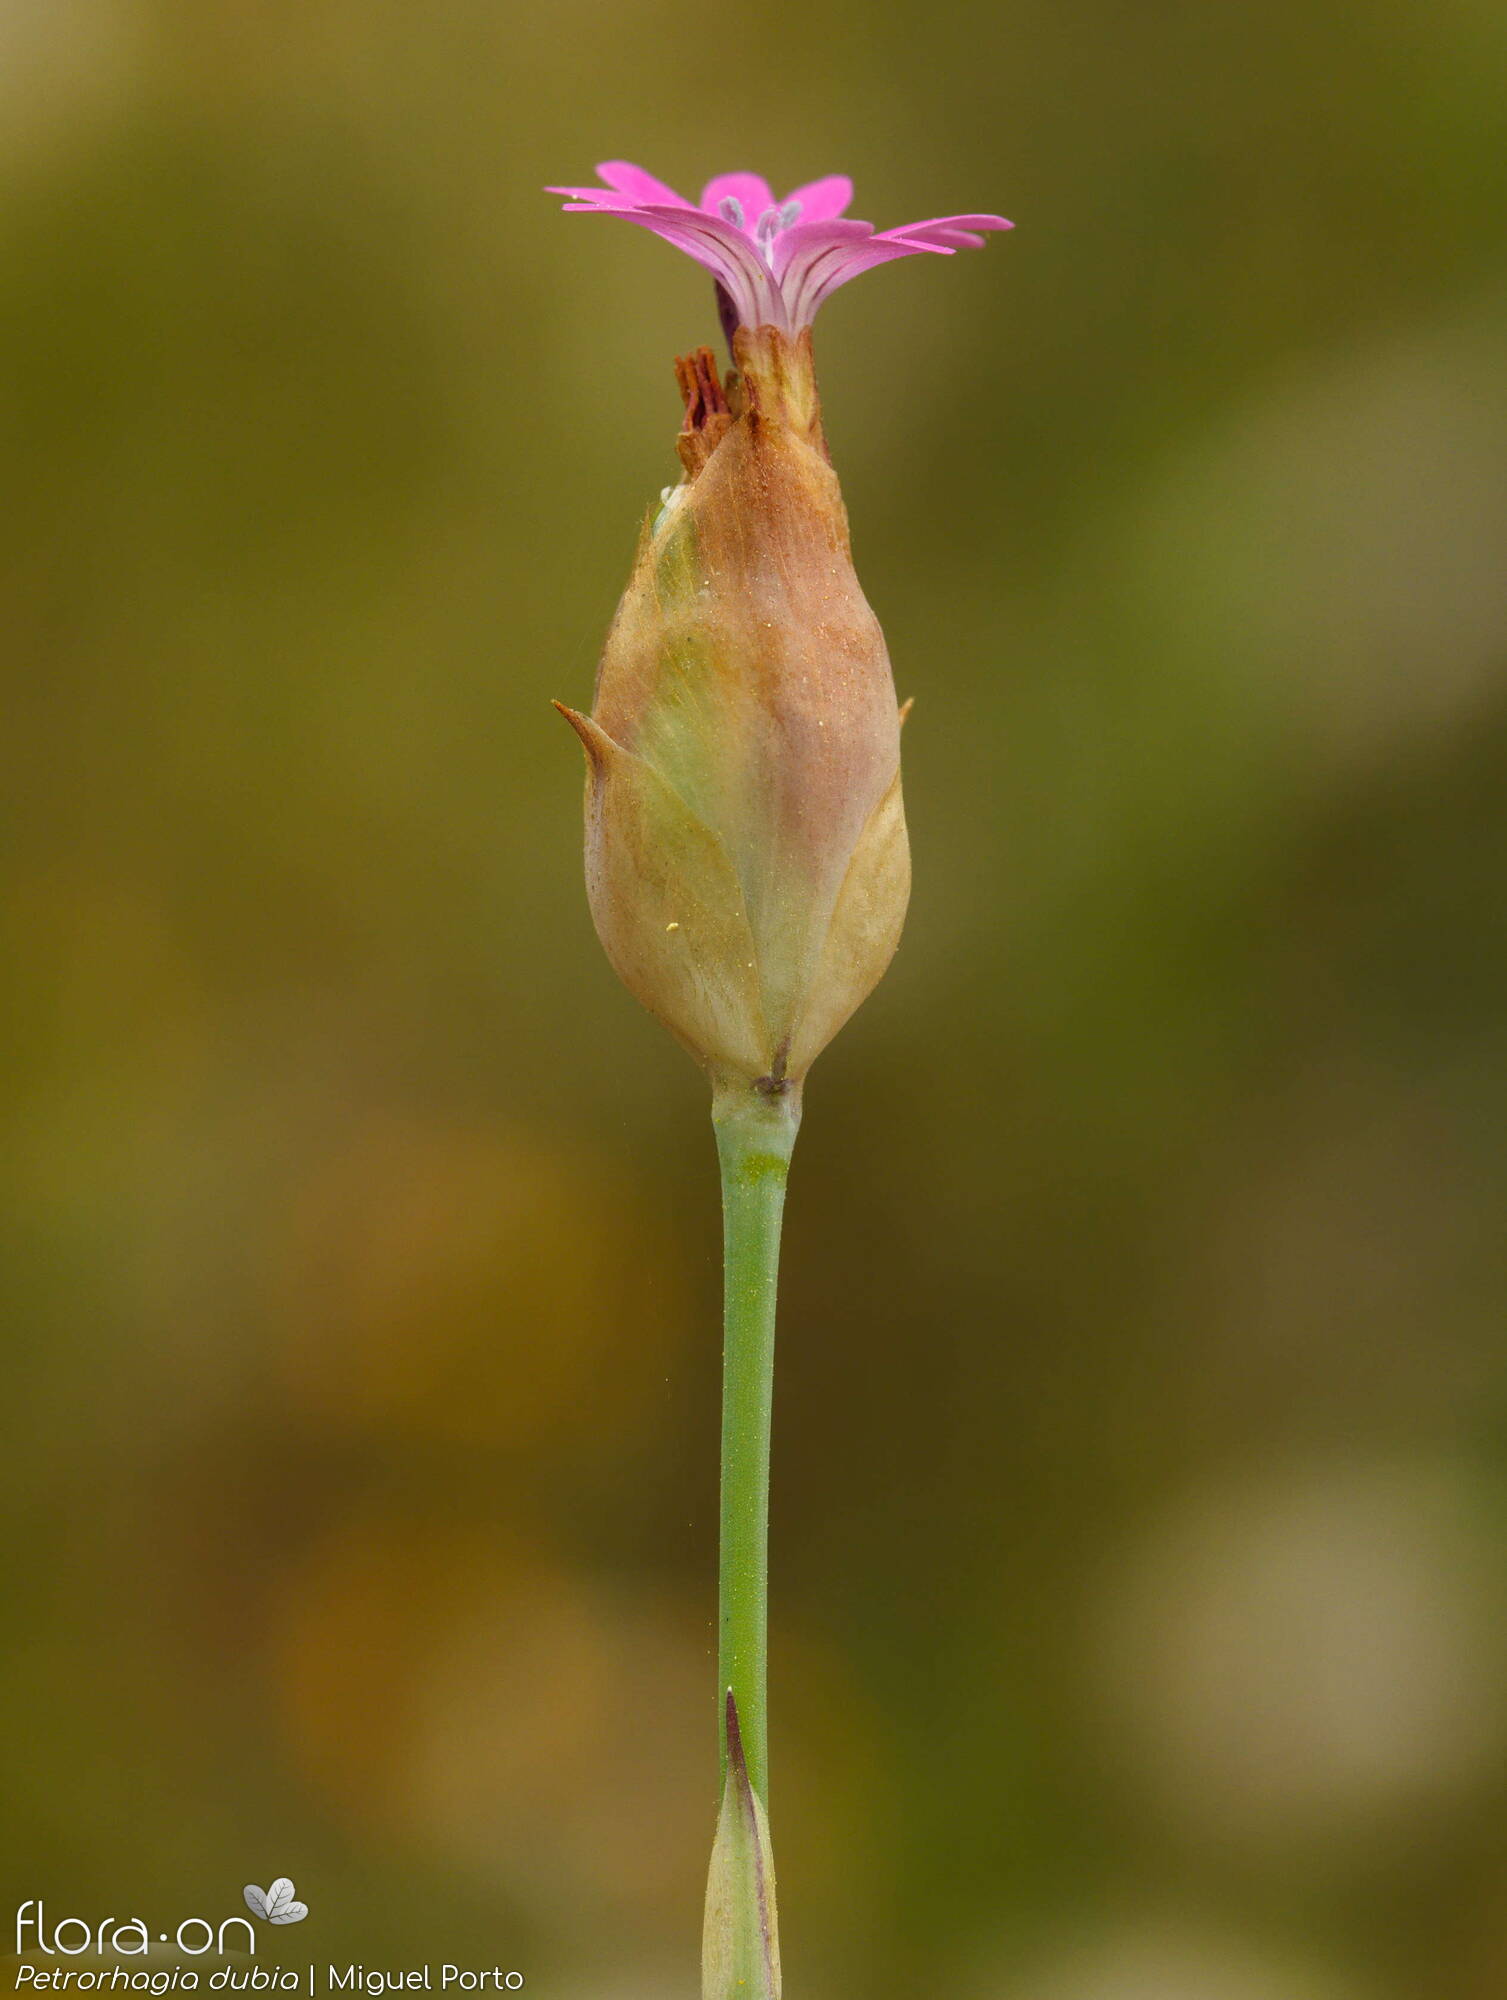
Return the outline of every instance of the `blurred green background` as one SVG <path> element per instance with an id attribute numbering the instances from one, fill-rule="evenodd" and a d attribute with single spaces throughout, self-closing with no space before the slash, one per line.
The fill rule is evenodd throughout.
<path id="1" fill-rule="evenodd" d="M 0 1669 L 4 1882 L 59 1914 L 229 1915 L 244 1883 L 289 1873 L 314 1912 L 291 1957 L 516 1965 L 549 2000 L 689 1996 L 710 1827 L 718 1252 L 714 1163 L 702 1079 L 616 985 L 592 936 L 580 879 L 580 752 L 547 700 L 583 702 L 644 506 L 675 473 L 672 355 L 716 332 L 704 274 L 641 231 L 559 213 L 540 187 L 625 156 L 683 187 L 747 166 L 783 185 L 846 169 L 879 224 L 984 207 L 1020 224 L 981 256 L 912 260 L 844 290 L 817 329 L 829 434 L 903 696 L 916 894 L 894 972 L 815 1070 L 793 1184 L 775 1425 L 774 1803 L 789 1984 L 797 2000 L 1487 2000 L 1507 1989 L 1507 795 L 1507 16 L 1487 0 L 1209 6 L 812 4 L 719 15 L 649 0 L 525 9 L 483 0 L 9 0 L 0 14 L 0 364 L 12 511 L 3 545 L 5 689 L 5 1634 Z"/>

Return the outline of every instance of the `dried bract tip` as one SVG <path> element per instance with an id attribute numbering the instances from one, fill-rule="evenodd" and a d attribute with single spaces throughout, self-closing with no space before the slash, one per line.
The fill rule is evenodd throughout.
<path id="1" fill-rule="evenodd" d="M 687 475 L 694 480 L 734 422 L 712 350 L 702 346 L 689 356 L 676 359 L 676 376 L 686 406 L 677 451 Z"/>

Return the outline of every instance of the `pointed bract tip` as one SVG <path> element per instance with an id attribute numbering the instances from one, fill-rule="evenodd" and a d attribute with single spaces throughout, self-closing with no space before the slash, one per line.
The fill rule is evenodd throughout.
<path id="1" fill-rule="evenodd" d="M 557 700 L 552 700 L 551 705 L 571 726 L 580 740 L 592 771 L 600 770 L 605 760 L 605 748 L 610 740 L 591 717 L 582 714 Z"/>
<path id="2" fill-rule="evenodd" d="M 780 2000 L 782 1991 L 774 1869 L 766 1811 L 748 1776 L 735 1698 L 730 1688 L 724 1703 L 729 1759 L 707 1887 L 703 1944 L 703 2000 Z"/>
<path id="3" fill-rule="evenodd" d="M 725 1703 L 725 1714 L 727 1749 L 729 1762 L 743 1781 L 747 1781 L 747 1769 L 734 1691 L 730 1686 L 727 1691 Z"/>

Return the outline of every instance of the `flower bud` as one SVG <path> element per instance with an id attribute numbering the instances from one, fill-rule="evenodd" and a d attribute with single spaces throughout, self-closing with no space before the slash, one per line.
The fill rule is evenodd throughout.
<path id="1" fill-rule="evenodd" d="M 564 710 L 588 752 L 586 876 L 594 920 L 606 953 L 626 985 L 709 1070 L 718 1089 L 798 1087 L 812 1061 L 877 982 L 897 946 L 910 884 L 899 770 L 900 719 L 883 635 L 853 572 L 845 507 L 824 446 L 808 330 L 795 337 L 769 325 L 734 333 L 735 370 L 724 391 L 707 350 L 678 365 L 687 414 L 678 446 L 686 475 L 642 537 L 633 574 L 607 639 L 590 717 Z"/>

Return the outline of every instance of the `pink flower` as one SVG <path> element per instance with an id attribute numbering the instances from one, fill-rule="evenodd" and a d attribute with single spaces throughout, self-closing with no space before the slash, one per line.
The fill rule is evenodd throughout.
<path id="1" fill-rule="evenodd" d="M 566 211 L 614 214 L 648 229 L 681 248 L 713 273 L 722 296 L 726 327 L 772 325 L 792 335 L 810 324 L 824 299 L 834 290 L 875 265 L 923 252 L 950 254 L 962 247 L 983 247 L 982 231 L 1007 230 L 1014 225 L 999 216 L 973 214 L 944 217 L 878 233 L 870 223 L 845 218 L 853 187 L 846 176 L 831 176 L 798 188 L 779 202 L 761 176 L 744 173 L 723 174 L 706 185 L 699 205 L 686 201 L 672 189 L 629 162 L 606 162 L 597 168 L 605 187 L 549 189 L 568 198 Z"/>

